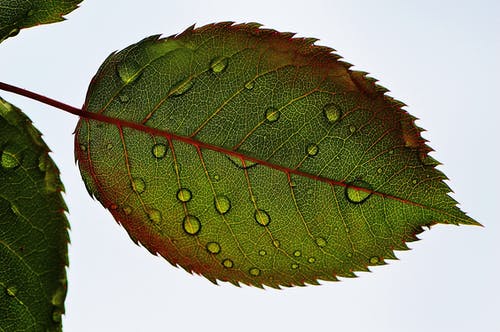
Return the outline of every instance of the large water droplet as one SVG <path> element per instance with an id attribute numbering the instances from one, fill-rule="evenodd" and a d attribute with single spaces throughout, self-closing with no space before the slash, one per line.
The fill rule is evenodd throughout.
<path id="1" fill-rule="evenodd" d="M 201 224 L 198 218 L 192 215 L 188 215 L 184 218 L 183 223 L 183 229 L 190 235 L 195 235 L 199 233 L 201 229 Z"/>
<path id="2" fill-rule="evenodd" d="M 152 148 L 152 153 L 155 158 L 160 159 L 164 158 L 166 154 L 167 150 L 167 146 L 166 145 L 161 143 L 156 143 L 158 144 L 154 144 Z"/>
<path id="3" fill-rule="evenodd" d="M 218 212 L 222 214 L 224 214 L 228 212 L 230 210 L 231 206 L 230 200 L 224 195 L 217 195 L 214 200 L 215 207 Z"/>
<path id="4" fill-rule="evenodd" d="M 138 62 L 132 59 L 127 59 L 127 58 L 120 62 L 117 66 L 117 72 L 123 83 L 128 84 L 132 83 L 133 82 L 138 79 L 141 73 L 142 69 Z"/>
<path id="5" fill-rule="evenodd" d="M 20 164 L 19 157 L 17 156 L 13 153 L 9 151 L 3 151 L 1 157 L 1 165 L 5 168 L 10 169 L 18 167 Z"/>
<path id="6" fill-rule="evenodd" d="M 327 243 L 327 242 L 324 238 L 320 237 L 318 237 L 315 241 L 318 246 L 321 247 L 325 247 Z"/>
<path id="7" fill-rule="evenodd" d="M 218 73 L 223 72 L 226 68 L 228 64 L 228 58 L 226 57 L 221 56 L 213 59 L 210 64 L 210 68 L 213 73 Z"/>
<path id="8" fill-rule="evenodd" d="M 254 216 L 255 220 L 262 226 L 268 226 L 271 220 L 271 219 L 268 213 L 265 211 L 261 209 L 259 209 L 255 211 Z"/>
<path id="9" fill-rule="evenodd" d="M 177 195 L 178 200 L 179 200 L 182 202 L 187 202 L 191 200 L 192 196 L 190 189 L 182 188 L 178 190 Z"/>
<path id="10" fill-rule="evenodd" d="M 255 267 L 249 269 L 249 274 L 256 277 L 257 275 L 258 277 L 261 273 L 261 270 Z"/>
<path id="11" fill-rule="evenodd" d="M 361 203 L 367 200 L 371 195 L 373 190 L 370 184 L 362 180 L 355 180 L 347 185 L 345 189 L 345 193 L 348 200 L 353 203 Z"/>
<path id="12" fill-rule="evenodd" d="M 340 109 L 336 104 L 330 103 L 331 104 L 326 104 L 323 109 L 323 113 L 328 122 L 332 123 L 337 122 L 340 118 L 342 114 L 342 113 Z"/>
<path id="13" fill-rule="evenodd" d="M 188 78 L 180 82 L 176 85 L 170 90 L 170 95 L 175 97 L 176 96 L 180 96 L 187 92 L 187 91 L 191 89 L 194 83 L 192 78 L 190 77 L 188 77 Z"/>
<path id="14" fill-rule="evenodd" d="M 267 109 L 265 115 L 267 121 L 271 123 L 276 121 L 279 119 L 280 115 L 280 111 L 277 109 L 273 107 L 271 107 Z"/>
<path id="15" fill-rule="evenodd" d="M 149 220 L 155 223 L 157 223 L 161 222 L 162 218 L 161 213 L 159 210 L 155 209 L 151 209 L 147 212 Z"/>
<path id="16" fill-rule="evenodd" d="M 9 286 L 11 287 L 6 288 L 6 293 L 8 296 L 15 297 L 17 293 L 17 287 L 13 286 Z"/>
<path id="17" fill-rule="evenodd" d="M 206 246 L 207 251 L 212 254 L 218 254 L 221 250 L 221 246 L 216 242 L 208 242 Z"/>
<path id="18" fill-rule="evenodd" d="M 145 190 L 146 186 L 144 180 L 140 178 L 134 178 L 132 181 L 132 189 L 139 194 L 143 193 Z"/>
<path id="19" fill-rule="evenodd" d="M 248 91 L 249 90 L 253 89 L 255 84 L 253 80 L 252 80 L 250 81 L 248 81 L 245 85 L 245 87 Z"/>
<path id="20" fill-rule="evenodd" d="M 234 265 L 233 261 L 229 259 L 225 259 L 222 261 L 222 265 L 226 268 L 232 268 Z"/>
<path id="21" fill-rule="evenodd" d="M 317 155 L 319 151 L 319 148 L 317 144 L 311 143 L 306 147 L 306 151 L 308 155 L 308 156 L 312 157 Z"/>

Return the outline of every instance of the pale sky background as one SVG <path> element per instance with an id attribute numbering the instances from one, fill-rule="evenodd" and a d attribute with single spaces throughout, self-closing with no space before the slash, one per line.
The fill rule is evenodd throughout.
<path id="1" fill-rule="evenodd" d="M 409 244 L 414 250 L 396 253 L 400 260 L 372 269 L 375 273 L 359 273 L 359 278 L 283 290 L 236 287 L 226 283 L 217 287 L 202 277 L 190 275 L 135 245 L 101 205 L 88 196 L 73 160 L 73 131 L 78 119 L 74 116 L 5 92 L 0 95 L 24 110 L 33 120 L 51 148 L 65 185 L 71 231 L 69 286 L 64 323 L 65 331 L 307 331 L 483 331 L 500 331 L 500 267 L 499 174 L 500 16 L 500 1 L 222 1 L 84 0 L 81 8 L 68 15 L 68 21 L 25 30 L 0 45 L 0 80 L 32 90 L 75 106 L 83 105 L 88 84 L 100 65 L 109 54 L 152 34 L 162 33 L 166 36 L 180 32 L 195 22 L 198 26 L 217 21 L 258 22 L 276 30 L 297 32 L 299 36 L 320 38 L 318 44 L 332 47 L 358 70 L 368 71 L 390 90 L 391 95 L 407 103 L 409 112 L 421 119 L 417 124 L 428 130 L 424 135 L 436 151 L 433 156 L 444 164 L 440 169 L 451 179 L 449 183 L 461 208 L 486 227 L 460 227 L 439 225 L 420 235 L 421 241 Z"/>

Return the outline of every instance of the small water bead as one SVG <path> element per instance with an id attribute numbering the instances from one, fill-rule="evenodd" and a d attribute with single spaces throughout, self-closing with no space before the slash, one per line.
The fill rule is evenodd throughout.
<path id="1" fill-rule="evenodd" d="M 220 180 L 220 176 L 216 174 L 216 175 L 213 176 L 213 178 L 215 181 L 219 181 Z"/>
<path id="2" fill-rule="evenodd" d="M 191 200 L 192 196 L 190 189 L 182 188 L 178 190 L 177 195 L 178 200 L 179 200 L 182 202 L 187 202 Z"/>
<path id="3" fill-rule="evenodd" d="M 228 64 L 228 58 L 226 57 L 221 56 L 213 59 L 210 64 L 210 68 L 213 73 L 219 73 L 223 72 L 226 68 Z"/>
<path id="4" fill-rule="evenodd" d="M 413 179 L 412 182 L 413 184 L 417 184 L 419 182 L 415 179 Z"/>
<path id="5" fill-rule="evenodd" d="M 232 268 L 234 265 L 233 261 L 229 259 L 225 259 L 222 261 L 222 265 L 226 268 Z"/>
<path id="6" fill-rule="evenodd" d="M 10 169 L 15 168 L 20 165 L 19 159 L 18 158 L 15 154 L 8 151 L 4 151 L 2 152 L 1 161 L 1 165 L 5 168 Z"/>
<path id="7" fill-rule="evenodd" d="M 347 255 L 347 257 L 351 258 L 353 255 L 353 254 L 349 252 Z"/>
<path id="8" fill-rule="evenodd" d="M 313 263 L 317 260 L 313 257 L 309 257 L 308 260 L 309 263 Z"/>
<path id="9" fill-rule="evenodd" d="M 279 248 L 281 244 L 279 240 L 273 240 L 273 242 L 272 242 L 274 247 Z"/>
<path id="10" fill-rule="evenodd" d="M 184 218 L 183 223 L 183 229 L 190 235 L 195 235 L 199 233 L 201 229 L 201 224 L 198 218 L 192 215 L 188 215 Z"/>
<path id="11" fill-rule="evenodd" d="M 311 143 L 306 147 L 306 151 L 308 155 L 308 156 L 312 157 L 317 155 L 319 151 L 319 148 L 317 144 Z"/>
<path id="12" fill-rule="evenodd" d="M 154 144 L 151 151 L 152 151 L 153 156 L 158 159 L 161 159 L 165 157 L 167 150 L 167 145 L 162 143 L 156 143 L 158 144 Z"/>
<path id="13" fill-rule="evenodd" d="M 380 262 L 378 261 L 380 261 L 378 257 L 374 256 L 375 257 L 371 257 L 369 261 L 370 261 L 371 264 L 376 264 Z"/>
<path id="14" fill-rule="evenodd" d="M 299 268 L 299 264 L 297 263 L 292 263 L 291 266 L 292 269 L 298 269 Z"/>
<path id="15" fill-rule="evenodd" d="M 354 125 L 350 125 L 352 126 L 349 126 L 349 129 L 350 133 L 354 133 L 356 131 L 356 127 Z"/>
<path id="16" fill-rule="evenodd" d="M 301 252 L 298 250 L 297 250 L 292 254 L 296 257 L 300 257 L 301 256 Z"/>
<path id="17" fill-rule="evenodd" d="M 132 59 L 125 59 L 117 65 L 117 72 L 120 78 L 123 82 L 123 83 L 128 84 L 132 83 L 139 78 L 139 77 L 141 73 L 141 67 L 138 62 Z"/>
<path id="18" fill-rule="evenodd" d="M 111 150 L 113 147 L 114 146 L 110 143 L 108 143 L 106 147 L 107 147 L 108 150 Z"/>
<path id="19" fill-rule="evenodd" d="M 17 287 L 13 286 L 9 286 L 11 287 L 6 288 L 6 293 L 8 296 L 15 297 L 17 293 Z"/>
<path id="20" fill-rule="evenodd" d="M 327 242 L 324 238 L 320 237 L 318 237 L 315 241 L 318 246 L 321 247 L 325 247 L 327 243 Z"/>
<path id="21" fill-rule="evenodd" d="M 140 194 L 144 192 L 146 187 L 144 180 L 140 178 L 134 178 L 132 181 L 132 188 L 136 193 Z"/>
<path id="22" fill-rule="evenodd" d="M 124 206 L 123 209 L 123 211 L 125 215 L 130 215 L 132 212 L 132 207 L 131 207 L 127 205 L 128 206 Z"/>
<path id="23" fill-rule="evenodd" d="M 120 102 L 124 103 L 128 103 L 130 99 L 127 95 L 123 94 L 120 94 L 118 98 L 119 98 Z"/>
<path id="24" fill-rule="evenodd" d="M 323 113 L 328 122 L 333 123 L 337 122 L 341 117 L 342 113 L 340 109 L 336 104 L 330 103 L 331 104 L 326 104 L 323 109 Z"/>
<path id="25" fill-rule="evenodd" d="M 370 184 L 362 180 L 355 180 L 347 185 L 345 189 L 345 193 L 348 200 L 352 203 L 358 204 L 363 202 L 367 200 L 371 195 L 373 190 Z"/>
<path id="26" fill-rule="evenodd" d="M 248 81 L 245 85 L 245 87 L 248 91 L 249 90 L 253 89 L 255 84 L 253 80 L 252 80 L 250 81 Z"/>
<path id="27" fill-rule="evenodd" d="M 170 90 L 170 95 L 175 97 L 177 96 L 181 96 L 192 88 L 194 84 L 193 79 L 190 77 L 180 82 L 176 85 Z"/>
<path id="28" fill-rule="evenodd" d="M 260 250 L 259 253 L 260 256 L 264 256 L 268 253 L 264 250 Z"/>
<path id="29" fill-rule="evenodd" d="M 259 209 L 255 211 L 254 216 L 255 220 L 262 226 L 268 226 L 271 220 L 270 216 L 269 215 L 266 211 Z"/>
<path id="30" fill-rule="evenodd" d="M 383 169 L 382 168 L 378 168 L 377 171 L 377 173 L 381 174 L 383 171 Z"/>
<path id="31" fill-rule="evenodd" d="M 208 242 L 206 246 L 207 251 L 212 254 L 218 254 L 221 250 L 221 246 L 216 242 Z"/>
<path id="32" fill-rule="evenodd" d="M 223 195 L 217 195 L 214 199 L 214 204 L 216 209 L 220 214 L 224 214 L 228 212 L 230 210 L 231 206 L 230 200 L 229 200 L 227 196 Z"/>
<path id="33" fill-rule="evenodd" d="M 267 109 L 265 115 L 267 121 L 271 123 L 277 121 L 280 117 L 280 111 L 277 109 L 273 107 L 271 107 Z"/>
<path id="34" fill-rule="evenodd" d="M 155 209 L 151 209 L 147 212 L 149 220 L 155 223 L 157 223 L 161 222 L 162 218 L 161 216 L 161 212 L 159 210 Z"/>
<path id="35" fill-rule="evenodd" d="M 256 277 L 257 275 L 258 277 L 261 273 L 261 270 L 255 267 L 249 269 L 249 274 Z"/>

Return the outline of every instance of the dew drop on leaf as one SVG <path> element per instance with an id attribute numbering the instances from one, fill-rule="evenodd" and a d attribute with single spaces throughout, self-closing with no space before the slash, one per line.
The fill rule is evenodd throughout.
<path id="1" fill-rule="evenodd" d="M 298 269 L 299 265 L 298 263 L 292 263 L 291 266 L 292 269 Z"/>
<path id="2" fill-rule="evenodd" d="M 144 192 L 146 187 L 144 180 L 140 178 L 134 178 L 132 181 L 132 188 L 136 193 L 140 194 Z"/>
<path id="3" fill-rule="evenodd" d="M 315 241 L 318 246 L 321 247 L 325 247 L 327 243 L 327 242 L 324 238 L 320 237 L 318 237 Z"/>
<path id="4" fill-rule="evenodd" d="M 226 268 L 232 268 L 234 265 L 233 261 L 229 259 L 225 259 L 222 261 L 222 265 Z"/>
<path id="5" fill-rule="evenodd" d="M 259 255 L 262 256 L 264 256 L 268 253 L 266 251 L 262 249 L 262 250 L 259 251 Z"/>
<path id="6" fill-rule="evenodd" d="M 216 209 L 220 214 L 224 214 L 228 212 L 230 210 L 231 206 L 231 205 L 230 201 L 228 197 L 224 195 L 217 195 L 214 199 L 214 204 Z"/>
<path id="7" fill-rule="evenodd" d="M 253 276 L 259 276 L 261 273 L 260 269 L 259 269 L 255 267 L 249 269 L 249 274 Z"/>
<path id="8" fill-rule="evenodd" d="M 6 293 L 8 296 L 15 297 L 17 293 L 17 287 L 13 286 L 9 286 L 11 287 L 6 288 Z"/>
<path id="9" fill-rule="evenodd" d="M 292 254 L 296 257 L 300 257 L 301 256 L 301 252 L 298 250 L 297 250 Z"/>
<path id="10" fill-rule="evenodd" d="M 195 235 L 199 233 L 201 229 L 201 224 L 199 220 L 196 216 L 190 215 L 188 215 L 184 218 L 183 223 L 183 228 L 187 234 L 191 235 Z"/>
<path id="11" fill-rule="evenodd" d="M 379 263 L 379 258 L 375 256 L 373 257 L 371 257 L 369 261 L 370 261 L 371 264 L 375 264 Z"/>
<path id="12" fill-rule="evenodd" d="M 178 190 L 177 195 L 178 200 L 179 200 L 182 202 L 187 202 L 191 200 L 192 196 L 190 189 L 182 188 Z"/>
<path id="13" fill-rule="evenodd" d="M 245 89 L 250 90 L 254 88 L 254 84 L 255 84 L 253 80 L 249 81 L 245 84 Z"/>
<path id="14" fill-rule="evenodd" d="M 132 83 L 139 78 L 139 77 L 141 73 L 141 66 L 135 60 L 131 59 L 125 59 L 117 65 L 117 72 L 119 76 L 123 83 L 128 84 Z"/>
<path id="15" fill-rule="evenodd" d="M 255 220 L 262 226 L 268 226 L 271 220 L 270 216 L 269 215 L 266 211 L 259 209 L 255 211 L 254 216 Z"/>
<path id="16" fill-rule="evenodd" d="M 366 182 L 362 180 L 355 180 L 347 185 L 345 189 L 346 196 L 349 201 L 356 204 L 361 203 L 365 201 L 370 197 L 372 193 L 372 189 L 371 185 Z"/>
<path id="17" fill-rule="evenodd" d="M 349 129 L 350 133 L 354 133 L 356 131 L 356 127 L 354 125 L 350 125 L 352 126 L 349 126 Z"/>
<path id="18" fill-rule="evenodd" d="M 308 156 L 312 157 L 317 155 L 319 151 L 319 146 L 313 143 L 307 146 L 306 151 L 308 155 Z"/>
<path id="19" fill-rule="evenodd" d="M 191 77 L 188 77 L 188 78 L 180 82 L 176 85 L 170 90 L 170 95 L 174 96 L 181 96 L 192 88 L 194 83 Z"/>
<path id="20" fill-rule="evenodd" d="M 340 109 L 336 104 L 330 103 L 331 104 L 326 104 L 323 109 L 323 113 L 325 117 L 329 123 L 333 123 L 337 122 L 340 118 L 342 114 Z"/>
<path id="21" fill-rule="evenodd" d="M 308 262 L 311 263 L 313 263 L 317 260 L 313 257 L 309 257 L 311 258 L 308 258 Z"/>
<path id="22" fill-rule="evenodd" d="M 273 107 L 267 108 L 265 116 L 267 121 L 271 123 L 276 121 L 278 120 L 280 116 L 280 111 Z"/>
<path id="23" fill-rule="evenodd" d="M 162 218 L 161 216 L 161 212 L 159 210 L 155 209 L 151 209 L 147 212 L 149 220 L 155 223 L 157 223 L 161 222 Z"/>
<path id="24" fill-rule="evenodd" d="M 210 64 L 210 68 L 213 73 L 219 73 L 223 72 L 226 68 L 228 64 L 228 58 L 226 57 L 217 57 L 213 59 Z"/>
<path id="25" fill-rule="evenodd" d="M 212 254 L 218 254 L 221 250 L 221 246 L 216 242 L 208 242 L 206 246 L 207 251 Z"/>
<path id="26" fill-rule="evenodd" d="M 167 150 L 167 146 L 166 145 L 161 143 L 156 143 L 158 144 L 154 144 L 151 151 L 152 151 L 153 156 L 158 159 L 160 159 L 164 158 Z"/>
<path id="27" fill-rule="evenodd" d="M 281 244 L 279 240 L 273 240 L 273 242 L 272 242 L 274 247 L 279 248 Z"/>

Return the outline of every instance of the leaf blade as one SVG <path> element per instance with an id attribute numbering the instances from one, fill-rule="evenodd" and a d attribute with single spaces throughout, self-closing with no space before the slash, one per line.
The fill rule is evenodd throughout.
<path id="1" fill-rule="evenodd" d="M 81 121 L 77 129 L 76 142 L 85 146 L 85 151 L 75 150 L 84 180 L 106 207 L 114 206 L 112 213 L 133 238 L 141 242 L 152 252 L 159 252 L 172 263 L 202 274 L 213 281 L 217 279 L 256 285 L 299 285 L 319 279 L 335 280 L 337 276 L 352 276 L 354 270 L 366 271 L 368 265 L 382 265 L 385 258 L 394 258 L 392 251 L 406 249 L 404 242 L 414 240 L 423 227 L 438 223 L 477 223 L 456 208 L 442 174 L 427 160 L 428 148 L 410 116 L 364 73 L 354 72 L 329 49 L 312 45 L 311 39 L 291 39 L 291 35 L 252 26 L 222 23 L 189 30 L 163 40 L 154 35 L 108 58 L 92 81 L 85 105 L 89 118 Z M 156 160 L 147 146 L 168 146 L 168 157 Z M 176 196 L 176 192 L 189 190 L 191 199 L 184 201 Z M 124 212 L 124 204 L 139 211 L 133 216 Z M 111 176 L 125 179 L 112 184 L 105 179 Z M 104 153 L 105 145 L 117 146 L 116 151 Z M 208 245 L 221 251 L 213 254 Z M 142 190 L 132 183 L 140 180 Z M 221 204 L 216 197 L 225 197 Z"/>
<path id="2" fill-rule="evenodd" d="M 30 121 L 19 109 L 0 98 L 0 214 L 0 260 L 3 266 L 0 270 L 0 328 L 7 331 L 28 330 L 61 330 L 61 316 L 64 312 L 64 301 L 66 293 L 66 275 L 65 268 L 67 264 L 68 224 L 64 213 L 67 209 L 60 193 L 63 188 L 60 182 L 57 168 L 48 154 L 49 150 Z"/>

